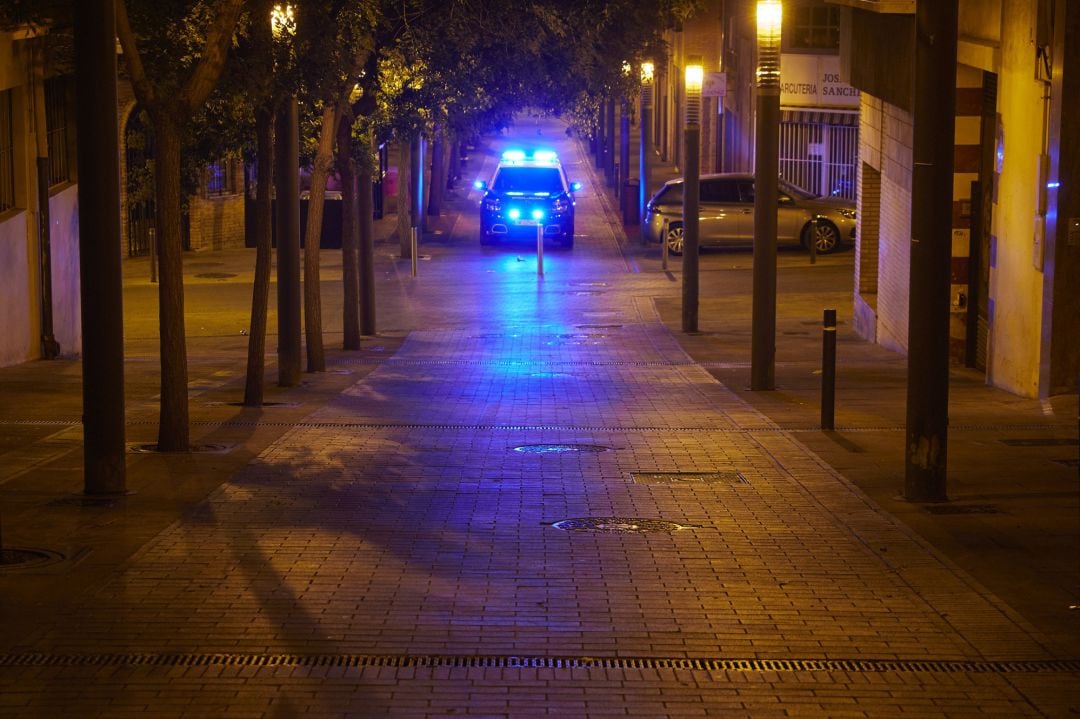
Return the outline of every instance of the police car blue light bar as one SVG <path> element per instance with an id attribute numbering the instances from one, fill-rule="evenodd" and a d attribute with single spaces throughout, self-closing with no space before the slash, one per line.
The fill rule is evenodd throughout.
<path id="1" fill-rule="evenodd" d="M 502 159 L 506 161 L 523 161 L 525 158 L 525 154 L 523 150 L 513 149 L 511 150 L 507 150 L 502 153 Z"/>

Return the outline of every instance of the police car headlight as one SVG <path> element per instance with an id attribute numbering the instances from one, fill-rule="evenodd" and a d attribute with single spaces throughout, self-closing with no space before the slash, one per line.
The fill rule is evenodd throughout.
<path id="1" fill-rule="evenodd" d="M 562 197 L 555 199 L 552 204 L 552 208 L 554 212 L 564 212 L 570 209 L 571 204 L 568 198 Z"/>
<path id="2" fill-rule="evenodd" d="M 497 198 L 487 198 L 483 200 L 483 209 L 486 211 L 496 212 L 500 211 L 502 206 L 501 201 Z"/>

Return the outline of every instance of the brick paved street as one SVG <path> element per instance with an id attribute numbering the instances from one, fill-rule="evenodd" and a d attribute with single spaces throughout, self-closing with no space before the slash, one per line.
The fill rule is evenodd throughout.
<path id="1" fill-rule="evenodd" d="M 66 597 L 37 596 L 33 623 L 4 620 L 0 649 L 0 716 L 267 716 L 862 717 L 1071 716 L 1077 711 L 1077 664 L 993 594 L 886 513 L 799 441 L 733 393 L 687 355 L 661 322 L 652 298 L 679 289 L 660 275 L 629 274 L 596 193 L 585 192 L 576 249 L 547 253 L 544 279 L 537 278 L 530 247 L 479 248 L 473 218 L 463 215 L 410 280 L 407 262 L 382 263 L 401 294 L 388 301 L 389 326 L 404 338 L 379 357 L 333 353 L 334 382 L 312 411 L 281 416 L 284 427 L 175 521 L 145 539 L 127 560 L 86 574 L 89 585 L 54 580 Z M 0 593 L 17 586 L 19 575 L 0 572 Z M 204 407 L 195 414 L 211 423 L 229 420 Z M 563 140 L 559 150 L 569 158 L 577 146 Z"/>

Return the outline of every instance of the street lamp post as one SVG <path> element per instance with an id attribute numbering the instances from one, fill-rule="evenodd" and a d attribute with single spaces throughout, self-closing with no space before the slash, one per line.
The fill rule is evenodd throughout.
<path id="1" fill-rule="evenodd" d="M 690 56 L 685 70 L 686 108 L 684 133 L 685 155 L 685 164 L 683 194 L 683 241 L 682 328 L 684 332 L 698 332 L 699 277 L 699 251 L 700 121 L 701 91 L 703 79 L 703 69 L 700 56 Z"/>
<path id="2" fill-rule="evenodd" d="M 277 211 L 275 220 L 277 249 L 278 355 L 279 386 L 290 387 L 300 384 L 301 357 L 300 241 L 298 103 L 296 95 L 290 93 L 283 102 L 276 121 L 275 178 Z M 271 27 L 275 40 L 290 36 L 295 32 L 294 11 L 292 5 L 275 5 L 271 14 Z M 307 238 L 318 243 L 318 238 Z"/>
<path id="3" fill-rule="evenodd" d="M 781 0 L 759 0 L 757 4 L 757 42 L 758 46 L 756 120 L 752 315 L 751 390 L 771 390 L 775 388 L 775 363 L 778 183 L 779 165 L 778 155 L 780 75 L 780 48 L 782 13 Z"/>
<path id="4" fill-rule="evenodd" d="M 643 62 L 641 69 L 641 91 L 639 125 L 640 129 L 639 148 L 639 187 L 638 210 L 643 242 L 646 241 L 645 226 L 645 217 L 646 205 L 649 199 L 650 169 L 650 155 L 652 151 L 651 137 L 652 131 L 651 125 L 653 81 L 654 67 L 653 62 Z"/>

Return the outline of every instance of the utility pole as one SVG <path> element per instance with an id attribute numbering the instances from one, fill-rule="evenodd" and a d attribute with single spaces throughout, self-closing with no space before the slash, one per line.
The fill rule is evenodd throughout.
<path id="1" fill-rule="evenodd" d="M 958 10 L 957 0 L 917 0 L 915 23 L 915 69 L 913 95 L 914 140 L 909 299 L 907 405 L 904 497 L 910 501 L 945 501 L 946 495 L 947 441 L 949 373 L 949 318 L 954 148 Z"/>
<path id="2" fill-rule="evenodd" d="M 638 204 L 639 220 L 642 231 L 642 241 L 646 239 L 644 221 L 647 203 L 650 198 L 649 191 L 650 179 L 650 156 L 652 152 L 652 119 L 654 63 L 645 61 L 642 65 L 641 74 L 641 91 L 639 125 L 640 130 L 639 143 L 639 193 Z M 666 242 L 666 238 L 662 238 L 662 242 Z"/>
<path id="3" fill-rule="evenodd" d="M 775 389 L 776 289 L 777 263 L 779 145 L 780 89 L 781 9 L 780 0 L 758 0 L 757 41 L 758 49 L 756 115 L 754 161 L 754 215 L 751 359 L 751 390 L 764 391 Z"/>
<path id="4" fill-rule="evenodd" d="M 686 100 L 684 136 L 685 152 L 685 164 L 683 190 L 682 327 L 683 332 L 692 333 L 698 331 L 699 300 L 699 221 L 700 199 L 700 112 L 703 71 L 700 55 L 688 58 L 685 73 Z"/>
<path id="5" fill-rule="evenodd" d="M 79 141 L 77 152 L 81 178 L 78 184 L 83 383 L 84 493 L 95 496 L 123 494 L 126 490 L 124 368 L 121 248 L 119 142 L 118 138 L 115 0 L 85 0 L 73 4 L 77 104 L 76 117 Z"/>

